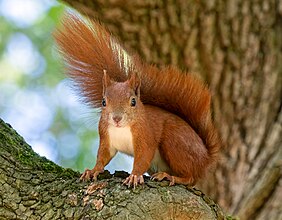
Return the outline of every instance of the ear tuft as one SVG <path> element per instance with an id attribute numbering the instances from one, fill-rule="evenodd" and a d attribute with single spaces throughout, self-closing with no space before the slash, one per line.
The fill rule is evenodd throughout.
<path id="1" fill-rule="evenodd" d="M 136 95 L 139 99 L 140 95 L 140 93 L 141 81 L 139 75 L 135 72 L 133 74 L 132 72 L 130 79 L 129 78 L 129 83 L 130 87 L 134 90 Z"/>
<path id="2" fill-rule="evenodd" d="M 103 97 L 105 94 L 106 88 L 110 86 L 112 83 L 112 82 L 109 76 L 108 75 L 106 70 L 104 68 L 103 73 L 104 73 L 103 78 Z"/>

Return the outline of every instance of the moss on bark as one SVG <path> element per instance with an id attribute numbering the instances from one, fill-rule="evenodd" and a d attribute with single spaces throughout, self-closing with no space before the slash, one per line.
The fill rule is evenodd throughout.
<path id="1" fill-rule="evenodd" d="M 100 176 L 98 181 L 94 183 L 83 183 L 78 181 L 79 173 L 72 170 L 63 168 L 45 158 L 38 155 L 32 149 L 16 131 L 9 125 L 0 119 L 0 219 L 193 219 L 224 219 L 225 217 L 220 207 L 200 191 L 194 188 L 189 188 L 180 185 L 171 187 L 168 186 L 168 182 L 154 182 L 146 178 L 146 183 L 144 187 L 139 186 L 135 189 L 129 189 L 121 184 L 123 179 L 129 174 L 121 171 L 117 172 L 113 175 L 106 171 Z"/>

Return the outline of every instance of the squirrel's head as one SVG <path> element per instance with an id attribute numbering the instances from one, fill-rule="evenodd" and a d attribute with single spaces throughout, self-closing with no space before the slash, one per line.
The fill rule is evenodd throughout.
<path id="1" fill-rule="evenodd" d="M 133 73 L 128 81 L 122 82 L 118 82 L 112 81 L 104 69 L 103 86 L 102 113 L 103 117 L 106 117 L 108 123 L 116 127 L 124 127 L 131 124 L 136 118 L 141 108 L 139 107 L 143 106 L 140 97 L 140 89 L 141 83 L 140 79 L 136 73 Z"/>

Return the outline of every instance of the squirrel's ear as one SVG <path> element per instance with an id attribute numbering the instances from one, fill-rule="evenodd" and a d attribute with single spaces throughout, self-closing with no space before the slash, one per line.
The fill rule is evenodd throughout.
<path id="1" fill-rule="evenodd" d="M 129 84 L 133 90 L 134 90 L 137 97 L 140 97 L 140 92 L 141 82 L 140 78 L 138 74 L 134 72 L 135 73 L 132 73 L 130 78 L 129 80 Z"/>
<path id="2" fill-rule="evenodd" d="M 112 82 L 109 76 L 108 75 L 106 70 L 104 68 L 103 73 L 104 71 L 103 82 L 103 97 L 104 95 L 107 87 L 109 87 L 112 83 Z"/>

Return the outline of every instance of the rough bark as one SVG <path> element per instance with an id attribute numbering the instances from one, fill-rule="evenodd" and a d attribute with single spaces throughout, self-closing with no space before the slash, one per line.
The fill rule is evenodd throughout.
<path id="1" fill-rule="evenodd" d="M 219 0 L 203 1 L 161 0 L 155 1 L 139 0 L 131 1 L 113 0 L 107 1 L 63 0 L 79 11 L 102 21 L 113 33 L 119 37 L 126 47 L 134 49 L 147 61 L 160 65 L 167 64 L 172 64 L 189 71 L 200 73 L 207 81 L 214 95 L 213 100 L 215 120 L 221 134 L 224 145 L 221 159 L 214 175 L 210 176 L 203 188 L 217 200 L 221 205 L 232 213 L 238 214 L 241 219 L 282 219 L 281 161 L 282 155 L 282 134 L 281 130 L 282 114 L 282 0 L 237 0 L 231 1 Z"/>
<path id="2" fill-rule="evenodd" d="M 168 182 L 159 183 L 150 181 L 146 178 L 146 184 L 144 188 L 138 187 L 134 190 L 122 185 L 122 181 L 128 174 L 121 172 L 116 172 L 113 176 L 107 172 L 102 175 L 100 180 L 93 184 L 79 182 L 79 173 L 73 171 L 69 169 L 62 168 L 43 157 L 38 156 L 24 140 L 7 124 L 0 119 L 0 219 L 94 219 L 186 219 L 223 219 L 225 218 L 220 208 L 210 199 L 201 192 L 193 188 L 187 188 L 183 186 L 168 187 Z"/>

